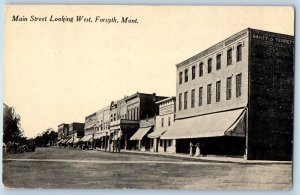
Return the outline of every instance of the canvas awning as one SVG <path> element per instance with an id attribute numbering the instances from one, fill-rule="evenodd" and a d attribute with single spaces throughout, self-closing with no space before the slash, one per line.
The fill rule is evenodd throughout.
<path id="1" fill-rule="evenodd" d="M 71 139 L 66 139 L 62 142 L 65 144 L 69 142 L 68 141 Z"/>
<path id="2" fill-rule="evenodd" d="M 77 141 L 81 140 L 79 138 L 75 138 L 73 143 L 75 144 L 79 142 Z"/>
<path id="3" fill-rule="evenodd" d="M 97 133 L 95 134 L 94 135 L 94 139 L 99 139 L 104 136 L 105 136 L 105 133 Z"/>
<path id="4" fill-rule="evenodd" d="M 167 131 L 166 133 L 161 136 L 161 139 L 181 139 L 198 138 L 213 137 L 217 137 L 227 135 L 239 125 L 242 118 L 244 118 L 245 110 L 244 108 L 240 109 L 228 111 L 210 114 L 191 118 L 176 120 L 172 128 Z M 238 136 L 245 136 L 244 132 L 243 135 L 241 134 Z M 231 136 L 234 136 L 233 132 Z"/>
<path id="5" fill-rule="evenodd" d="M 131 140 L 142 140 L 142 138 L 154 127 L 152 126 L 148 127 L 140 127 L 137 131 L 130 139 Z"/>
<path id="6" fill-rule="evenodd" d="M 158 129 L 160 130 L 155 130 L 155 131 L 149 134 L 148 135 L 149 138 L 158 138 L 162 136 L 167 130 L 168 129 Z"/>
<path id="7" fill-rule="evenodd" d="M 80 141 L 87 142 L 85 141 L 90 141 L 93 137 L 93 135 L 87 135 L 83 137 Z"/>
<path id="8" fill-rule="evenodd" d="M 57 144 L 61 143 L 65 140 L 63 139 L 62 139 L 58 141 Z"/>
<path id="9" fill-rule="evenodd" d="M 235 122 L 234 124 L 225 131 L 224 135 L 228 136 L 245 137 L 246 124 L 245 120 L 247 119 L 245 117 L 246 113 L 246 109 L 241 115 Z"/>

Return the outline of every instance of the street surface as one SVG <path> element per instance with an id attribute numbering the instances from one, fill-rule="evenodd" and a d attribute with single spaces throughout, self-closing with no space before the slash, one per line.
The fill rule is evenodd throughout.
<path id="1" fill-rule="evenodd" d="M 292 164 L 253 164 L 206 162 L 197 160 L 177 158 L 170 156 L 156 156 L 141 154 L 115 153 L 111 153 L 99 151 L 86 151 L 63 148 L 37 148 L 36 152 L 31 153 L 11 154 L 4 154 L 3 165 L 3 182 L 6 187 L 17 188 L 121 188 L 165 189 L 249 189 L 253 190 L 272 189 L 287 189 L 291 188 L 292 182 Z"/>

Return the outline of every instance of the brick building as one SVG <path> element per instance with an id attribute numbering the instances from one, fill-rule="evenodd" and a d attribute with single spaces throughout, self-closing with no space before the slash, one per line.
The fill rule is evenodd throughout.
<path id="1" fill-rule="evenodd" d="M 58 140 L 65 139 L 68 137 L 69 133 L 69 124 L 61 123 L 63 124 L 58 125 Z"/>
<path id="2" fill-rule="evenodd" d="M 146 142 L 147 140 L 147 135 L 153 131 L 153 128 L 147 128 L 151 126 L 151 125 L 146 126 L 149 123 L 148 120 L 151 121 L 154 126 L 156 122 L 148 119 L 153 118 L 159 113 L 159 109 L 157 104 L 155 102 L 168 98 L 163 96 L 158 96 L 154 93 L 152 94 L 140 93 L 138 92 L 128 97 L 126 97 L 127 111 L 127 116 L 128 120 L 130 120 L 137 121 L 138 125 L 138 128 L 134 128 L 130 130 L 126 131 L 128 135 L 127 136 L 128 142 L 130 137 L 130 140 L 132 140 L 131 144 L 133 144 L 126 148 L 131 150 L 131 147 L 135 147 L 136 145 L 136 140 L 140 140 L 140 144 L 142 140 L 145 137 Z M 149 150 L 148 144 L 145 143 L 145 150 Z M 134 134 L 138 134 L 139 136 L 135 138 Z M 137 148 L 140 150 L 141 148 L 142 147 Z M 144 129 L 146 128 L 147 130 Z"/>
<path id="3" fill-rule="evenodd" d="M 109 132 L 110 124 L 110 106 L 108 106 L 96 112 L 97 124 L 96 122 L 95 129 L 94 139 L 95 141 L 95 146 L 104 149 L 105 147 L 106 142 L 105 137 L 107 137 Z"/>
<path id="4" fill-rule="evenodd" d="M 155 93 L 151 94 L 141 93 L 138 92 L 130 96 L 126 96 L 121 99 L 116 101 L 112 101 L 109 107 L 109 114 L 110 118 L 109 129 L 106 133 L 104 140 L 104 147 L 110 151 L 115 148 L 116 144 L 120 145 L 121 149 L 131 149 L 135 146 L 135 142 L 130 142 L 130 138 L 139 130 L 140 124 L 140 120 L 153 117 L 158 114 L 158 107 L 154 102 L 165 98 L 167 97 L 158 96 L 157 97 Z"/>
<path id="5" fill-rule="evenodd" d="M 71 135 L 71 139 L 69 141 L 70 144 L 76 144 L 79 140 L 80 139 L 84 136 L 84 123 L 72 122 L 74 123 L 69 124 L 69 134 Z"/>
<path id="6" fill-rule="evenodd" d="M 94 134 L 96 133 L 97 119 L 97 112 L 95 112 L 85 117 L 84 130 L 84 137 L 81 138 L 80 141 L 86 143 L 87 147 L 91 148 L 92 150 L 92 147 L 91 147 L 93 143 Z"/>
<path id="7" fill-rule="evenodd" d="M 156 116 L 156 123 L 154 132 L 148 135 L 148 137 L 152 139 L 153 144 L 152 151 L 157 152 L 169 152 L 174 153 L 176 152 L 175 148 L 176 144 L 176 140 L 174 139 L 163 139 L 163 135 L 166 131 L 171 129 L 173 125 L 174 121 L 174 118 L 176 101 L 175 97 L 170 97 L 163 100 L 161 100 L 155 103 L 159 106 L 159 115 Z"/>
<path id="8" fill-rule="evenodd" d="M 192 57 L 176 65 L 177 69 L 176 98 L 176 114 L 174 127 L 162 136 L 166 139 L 176 139 L 176 152 L 188 152 L 190 142 L 199 143 L 202 152 L 209 154 L 244 155 L 249 159 L 280 160 L 291 160 L 292 156 L 293 124 L 293 105 L 294 51 L 294 37 L 292 36 L 258 30 L 248 28 L 220 42 Z"/>
<path id="9" fill-rule="evenodd" d="M 156 121 L 156 117 L 150 117 L 152 118 L 147 118 L 139 121 L 139 127 L 138 131 L 136 131 L 134 135 L 130 137 L 130 140 L 134 149 L 141 151 L 150 151 L 150 150 L 153 146 L 152 138 L 151 140 L 147 135 L 151 134 L 155 128 Z"/>

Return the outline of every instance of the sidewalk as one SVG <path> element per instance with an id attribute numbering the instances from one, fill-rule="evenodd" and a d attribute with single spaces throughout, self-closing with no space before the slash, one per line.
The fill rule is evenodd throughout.
<path id="1" fill-rule="evenodd" d="M 209 162 L 228 163 L 250 164 L 292 164 L 292 161 L 278 161 L 258 160 L 247 160 L 242 157 L 219 156 L 213 155 L 209 155 L 205 157 L 201 156 L 200 157 L 196 157 L 192 156 L 191 158 L 188 154 L 182 154 L 176 153 L 178 154 L 170 153 L 163 153 L 159 152 L 159 153 L 147 151 L 137 151 L 125 150 L 121 150 L 121 153 L 125 153 L 138 155 L 161 156 L 179 159 L 182 159 L 196 161 Z M 98 151 L 102 151 L 104 152 L 105 151 L 101 149 L 97 149 Z"/>

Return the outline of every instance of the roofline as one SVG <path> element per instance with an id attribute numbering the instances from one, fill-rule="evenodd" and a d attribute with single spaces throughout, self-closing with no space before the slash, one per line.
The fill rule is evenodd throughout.
<path id="1" fill-rule="evenodd" d="M 244 31 L 248 31 L 247 32 L 251 29 L 249 28 L 245 28 L 247 29 L 244 29 L 227 38 L 223 40 L 218 42 L 210 47 L 191 57 L 177 64 L 176 65 L 177 68 L 195 61 L 200 58 L 206 56 L 210 53 L 212 53 L 207 51 L 211 50 L 214 46 L 215 47 L 229 39 L 235 36 L 236 36 L 241 33 L 241 35 Z M 198 57 L 199 56 L 201 57 Z"/>
<path id="2" fill-rule="evenodd" d="M 70 125 L 67 123 L 62 123 L 58 125 L 58 127 L 62 125 Z"/>
<path id="3" fill-rule="evenodd" d="M 294 36 L 293 35 L 289 35 L 275 32 L 262 30 L 251 28 L 248 27 L 248 28 L 242 30 L 219 42 L 204 50 L 197 54 L 192 56 L 185 60 L 177 64 L 176 65 L 177 69 L 178 68 L 185 65 L 189 64 L 199 59 L 210 54 L 209 50 L 211 50 L 215 47 L 216 47 L 222 43 L 222 44 L 227 41 L 228 41 L 234 37 L 239 35 L 240 33 L 241 35 L 245 32 L 248 32 L 253 30 L 262 32 L 271 33 L 279 35 L 289 36 L 290 38 L 294 38 Z M 248 35 L 249 37 L 249 32 Z"/>
<path id="4" fill-rule="evenodd" d="M 73 122 L 68 125 L 77 124 L 84 124 L 86 123 L 78 122 Z"/>
<path id="5" fill-rule="evenodd" d="M 86 119 L 94 115 L 97 115 L 97 112 L 95 112 L 85 117 L 85 119 Z"/>
<path id="6" fill-rule="evenodd" d="M 172 99 L 174 99 L 175 101 L 176 97 L 174 96 L 170 96 L 172 97 L 169 97 L 165 99 L 155 102 L 157 104 L 159 104 L 163 102 L 168 101 Z"/>
<path id="7" fill-rule="evenodd" d="M 154 95 L 155 94 L 156 96 L 156 93 L 143 93 L 137 92 L 129 96 L 125 97 L 125 101 L 127 101 L 135 97 L 137 97 L 141 95 Z"/>

